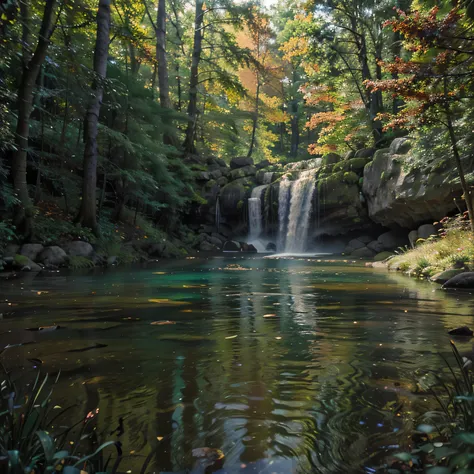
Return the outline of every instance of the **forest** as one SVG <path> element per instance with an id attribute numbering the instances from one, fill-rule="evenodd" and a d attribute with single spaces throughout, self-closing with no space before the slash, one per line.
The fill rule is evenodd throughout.
<path id="1" fill-rule="evenodd" d="M 453 170 L 462 190 L 461 211 L 467 210 L 474 228 L 471 190 L 473 129 L 473 32 L 474 2 L 470 1 L 340 0 L 270 3 L 215 0 L 190 2 L 182 0 L 135 1 L 123 0 L 92 2 L 81 0 L 6 0 L 1 3 L 2 61 L 0 68 L 1 119 L 0 140 L 0 241 L 53 243 L 64 238 L 97 241 L 171 238 L 184 251 L 197 245 L 195 228 L 201 205 L 212 205 L 198 181 L 214 158 L 225 166 L 234 157 L 252 158 L 251 163 L 277 171 L 292 163 L 332 154 L 347 155 L 364 148 L 383 149 L 396 137 L 408 136 L 416 143 L 412 166 L 428 163 Z M 205 186 L 225 186 L 229 179 L 223 176 Z"/>

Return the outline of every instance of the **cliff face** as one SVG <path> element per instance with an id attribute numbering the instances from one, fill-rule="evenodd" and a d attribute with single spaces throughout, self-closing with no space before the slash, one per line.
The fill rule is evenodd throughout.
<path id="1" fill-rule="evenodd" d="M 441 162 L 436 165 L 427 165 L 423 167 L 411 168 L 407 166 L 410 159 L 410 141 L 405 138 L 397 138 L 391 145 L 389 149 L 383 149 L 376 152 L 372 161 L 366 165 L 364 171 L 362 192 L 367 202 L 368 213 L 371 220 L 384 226 L 391 227 L 395 225 L 410 229 L 426 222 L 438 220 L 450 212 L 457 211 L 456 198 L 463 207 L 461 202 L 462 190 L 455 170 L 448 159 Z M 465 160 L 465 171 L 472 171 L 472 164 Z"/>
<path id="2" fill-rule="evenodd" d="M 316 239 L 318 235 L 341 235 L 353 232 L 388 228 L 412 230 L 423 224 L 435 221 L 458 209 L 457 204 L 463 206 L 461 199 L 462 193 L 457 174 L 448 158 L 436 164 L 426 164 L 422 167 L 414 168 L 410 150 L 412 142 L 406 138 L 396 138 L 388 149 L 365 149 L 349 153 L 344 157 L 334 154 L 282 166 L 260 163 L 255 166 L 250 158 L 234 158 L 228 168 L 221 162 L 211 164 L 215 169 L 200 176 L 200 184 L 207 203 L 202 205 L 199 212 L 200 223 L 209 231 L 209 227 L 215 224 L 216 205 L 219 206 L 220 225 L 224 227 L 229 235 L 245 235 L 248 231 L 248 200 L 257 186 L 267 185 L 260 188 L 262 236 L 275 241 L 282 232 L 282 218 L 289 219 L 292 196 L 298 196 L 307 213 L 308 239 Z M 474 170 L 472 162 L 464 161 L 466 172 Z M 283 202 L 281 188 L 291 189 Z"/>

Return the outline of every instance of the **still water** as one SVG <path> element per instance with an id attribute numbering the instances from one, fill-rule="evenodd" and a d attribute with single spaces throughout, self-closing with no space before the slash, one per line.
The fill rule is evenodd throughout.
<path id="1" fill-rule="evenodd" d="M 26 280 L 0 281 L 0 346 L 24 344 L 7 350 L 4 363 L 10 368 L 53 373 L 62 370 L 55 396 L 59 403 L 78 403 L 83 413 L 99 406 L 98 425 L 104 432 L 116 428 L 119 418 L 123 418 L 125 432 L 120 438 L 127 456 L 120 470 L 138 472 L 137 466 L 153 449 L 154 453 L 148 472 L 186 472 L 193 469 L 192 449 L 206 447 L 221 449 L 226 459 L 219 473 L 332 473 L 371 472 L 388 452 L 396 452 L 398 443 L 403 444 L 411 418 L 429 402 L 426 395 L 417 393 L 415 371 L 443 367 L 439 352 L 449 354 L 447 329 L 462 325 L 474 326 L 474 300 L 470 294 L 447 294 L 436 285 L 365 267 L 361 263 L 307 259 L 226 258 L 160 263 L 148 268 L 121 268 L 70 274 L 57 273 L 39 277 L 28 275 Z M 27 330 L 59 324 L 60 329 L 52 331 Z M 459 343 L 460 350 L 470 349 L 468 343 Z"/>

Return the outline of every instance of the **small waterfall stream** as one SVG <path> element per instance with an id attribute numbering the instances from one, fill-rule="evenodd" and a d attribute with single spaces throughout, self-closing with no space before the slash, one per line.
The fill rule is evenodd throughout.
<path id="1" fill-rule="evenodd" d="M 302 172 L 298 180 L 293 183 L 291 189 L 291 196 L 285 247 L 285 253 L 301 253 L 305 251 L 307 246 L 307 240 L 310 222 L 310 218 L 312 209 L 312 200 L 315 187 L 315 181 L 312 175 L 312 170 Z"/>
<path id="2" fill-rule="evenodd" d="M 278 233 L 277 250 L 280 252 L 284 251 L 285 247 L 287 230 L 288 226 L 288 217 L 290 202 L 292 182 L 285 178 L 280 181 L 279 187 L 278 202 L 278 220 L 279 226 Z"/>
<path id="3" fill-rule="evenodd" d="M 261 233 L 263 229 L 262 206 L 262 196 L 264 192 L 268 185 L 264 185 L 256 187 L 252 191 L 251 196 L 248 200 L 249 228 L 249 233 L 248 237 L 249 243 L 259 238 Z"/>

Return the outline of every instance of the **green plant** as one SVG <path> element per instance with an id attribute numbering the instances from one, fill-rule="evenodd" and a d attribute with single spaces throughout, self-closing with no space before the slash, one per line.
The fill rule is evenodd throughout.
<path id="1" fill-rule="evenodd" d="M 69 259 L 69 267 L 73 269 L 82 269 L 93 268 L 95 265 L 93 261 L 88 258 L 79 256 L 70 256 Z"/>
<path id="2" fill-rule="evenodd" d="M 11 221 L 3 221 L 5 222 L 0 222 L 0 250 L 6 246 L 9 242 L 16 240 L 15 228 L 12 224 Z"/>
<path id="3" fill-rule="evenodd" d="M 84 441 L 92 438 L 90 427 L 99 410 L 91 411 L 87 416 L 74 425 L 65 427 L 63 419 L 72 407 L 61 409 L 52 403 L 52 393 L 57 377 L 51 384 L 47 375 L 43 378 L 38 374 L 34 383 L 26 393 L 21 394 L 21 389 L 13 382 L 5 369 L 0 388 L 1 399 L 0 428 L 0 456 L 7 460 L 6 472 L 13 474 L 27 473 L 44 474 L 61 470 L 70 474 L 80 474 L 81 470 L 89 472 L 107 469 L 107 465 L 102 465 L 100 453 L 108 447 L 116 447 L 117 459 L 110 472 L 115 472 L 119 465 L 122 454 L 120 442 L 109 441 L 101 445 L 91 455 L 80 451 L 84 449 Z"/>

